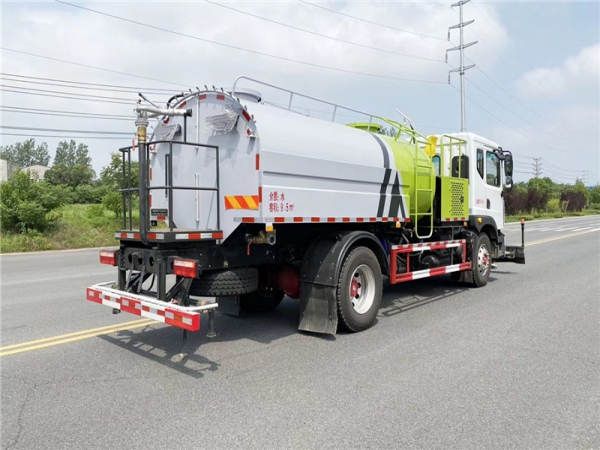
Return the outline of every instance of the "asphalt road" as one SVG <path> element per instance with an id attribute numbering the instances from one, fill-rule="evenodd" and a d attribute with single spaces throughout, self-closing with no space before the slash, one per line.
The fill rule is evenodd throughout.
<path id="1" fill-rule="evenodd" d="M 206 326 L 183 345 L 180 330 L 158 324 L 149 326 L 126 313 L 112 316 L 110 309 L 84 300 L 86 285 L 112 279 L 113 270 L 97 264 L 97 250 L 1 257 L 1 353 L 13 347 L 29 350 L 1 357 L 1 449 L 66 449 L 281 448 L 600 449 L 600 216 L 527 223 L 527 265 L 499 264 L 486 288 L 476 289 L 451 283 L 445 276 L 388 287 L 376 326 L 362 333 L 322 337 L 296 331 L 298 304 L 288 298 L 274 313 L 239 317 L 217 316 L 217 339 L 206 339 Z M 136 320 L 109 335 L 102 331 L 61 337 L 20 347 L 8 346 Z M 519 224 L 506 226 L 509 242 L 520 243 Z"/>

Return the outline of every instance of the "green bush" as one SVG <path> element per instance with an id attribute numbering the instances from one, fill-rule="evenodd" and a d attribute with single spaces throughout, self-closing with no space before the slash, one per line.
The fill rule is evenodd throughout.
<path id="1" fill-rule="evenodd" d="M 96 187 L 89 185 L 80 185 L 75 188 L 74 194 L 73 203 L 80 204 L 101 204 L 104 196 L 108 193 L 108 188 L 104 187 L 105 186 Z"/>
<path id="2" fill-rule="evenodd" d="M 59 186 L 53 186 L 44 182 L 32 183 L 28 174 L 22 171 L 18 171 L 12 175 L 10 180 L 1 184 L 0 189 L 0 227 L 5 231 L 22 232 L 32 230 L 42 231 L 52 226 L 61 215 L 56 209 L 68 202 L 69 196 L 68 191 Z"/>
<path id="3" fill-rule="evenodd" d="M 547 203 L 546 210 L 548 213 L 555 214 L 560 212 L 561 210 L 561 203 L 559 198 L 551 198 Z"/>
<path id="4" fill-rule="evenodd" d="M 113 191 L 105 195 L 102 201 L 102 205 L 108 210 L 115 213 L 117 218 L 121 216 L 123 211 L 123 200 L 121 194 Z"/>

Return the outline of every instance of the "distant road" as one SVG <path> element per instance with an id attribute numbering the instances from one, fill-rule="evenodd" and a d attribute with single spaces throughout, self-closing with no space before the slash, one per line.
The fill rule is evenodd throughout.
<path id="1" fill-rule="evenodd" d="M 274 313 L 239 317 L 217 316 L 217 339 L 206 339 L 206 325 L 183 344 L 181 331 L 124 313 L 112 316 L 110 309 L 84 300 L 87 285 L 116 278 L 114 268 L 99 265 L 97 250 L 1 256 L 1 342 L 2 410 L 1 449 L 67 449 L 280 448 L 575 449 L 600 449 L 598 427 L 600 388 L 600 215 L 526 223 L 526 265 L 499 263 L 487 287 L 476 290 L 441 277 L 387 287 L 376 326 L 362 333 L 325 337 L 298 332 L 298 303 L 288 298 Z M 520 244 L 520 224 L 506 226 L 508 244 Z"/>

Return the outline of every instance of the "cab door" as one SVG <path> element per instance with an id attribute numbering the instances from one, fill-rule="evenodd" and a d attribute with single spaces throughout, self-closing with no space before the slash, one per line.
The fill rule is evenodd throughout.
<path id="1" fill-rule="evenodd" d="M 477 216 L 488 216 L 493 218 L 498 229 L 502 229 L 504 222 L 504 200 L 502 194 L 502 183 L 501 162 L 499 157 L 488 147 L 481 143 L 475 142 L 476 150 L 476 166 L 475 171 L 471 172 L 470 187 L 470 214 Z"/>
<path id="2" fill-rule="evenodd" d="M 504 224 L 504 202 L 502 184 L 502 165 L 499 156 L 490 149 L 486 147 L 485 152 L 485 190 L 487 215 L 493 218 L 498 229 L 502 229 Z"/>

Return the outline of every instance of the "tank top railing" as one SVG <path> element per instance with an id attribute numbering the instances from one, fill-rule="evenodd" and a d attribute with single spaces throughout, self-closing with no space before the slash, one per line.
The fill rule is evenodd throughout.
<path id="1" fill-rule="evenodd" d="M 303 99 L 307 99 L 327 106 L 332 107 L 332 111 L 318 111 L 331 115 L 330 121 L 334 122 L 337 116 L 340 115 L 340 110 L 348 111 L 368 117 L 367 131 L 371 131 L 371 126 L 375 124 L 373 119 L 380 119 L 377 115 L 364 111 L 348 107 L 332 102 L 307 95 L 245 76 L 240 76 L 235 81 L 232 90 L 234 96 L 237 91 L 238 83 L 243 80 L 247 81 L 271 88 L 290 95 L 289 96 L 285 105 L 279 105 L 275 103 L 264 102 L 301 115 L 302 113 L 294 110 L 294 100 L 299 98 Z M 404 118 L 407 122 L 412 123 L 408 117 L 398 111 Z M 299 109 L 310 110 L 310 108 L 298 107 Z"/>

